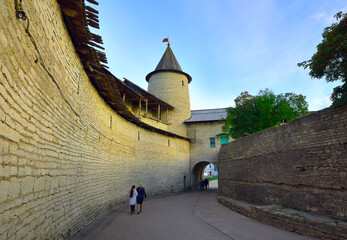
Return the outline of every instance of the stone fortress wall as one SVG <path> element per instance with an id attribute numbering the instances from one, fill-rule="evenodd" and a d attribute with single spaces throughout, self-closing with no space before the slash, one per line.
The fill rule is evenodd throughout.
<path id="1" fill-rule="evenodd" d="M 219 122 L 207 122 L 193 123 L 187 124 L 187 135 L 192 141 L 190 145 L 191 157 L 192 166 L 202 161 L 212 162 L 210 163 L 216 164 L 218 160 L 218 153 L 221 146 L 222 145 L 220 141 L 216 136 L 216 133 L 222 132 L 222 127 L 224 124 L 223 120 Z M 215 147 L 213 148 L 210 147 L 210 140 L 211 136 L 215 138 Z"/>
<path id="2" fill-rule="evenodd" d="M 274 127 L 241 139 L 232 142 L 221 147 L 219 158 L 219 195 L 258 204 L 276 204 L 308 211 L 322 215 L 343 219 L 347 219 L 347 105 L 338 109 L 332 109 L 328 108 L 305 116 L 282 126 Z"/>
<path id="3" fill-rule="evenodd" d="M 36 1 L 23 1 L 26 13 L 30 21 L 29 31 L 37 43 L 36 48 L 25 30 L 26 25 L 20 20 L 16 19 L 14 1 L 2 1 L 0 11 L 0 205 L 0 239 L 60 239 L 80 229 L 98 215 L 110 207 L 121 205 L 128 201 L 126 194 L 132 185 L 142 181 L 149 195 L 156 195 L 183 190 L 184 186 L 190 188 L 189 141 L 159 134 L 139 127 L 123 119 L 106 104 L 89 81 L 64 25 L 59 6 L 55 0 L 38 0 Z M 40 62 L 40 53 L 44 63 Z"/>
<path id="4" fill-rule="evenodd" d="M 216 165 L 218 161 L 218 156 L 219 150 L 222 144 L 218 138 L 216 138 L 216 134 L 220 133 L 224 124 L 223 120 L 218 122 L 207 122 L 191 123 L 187 123 L 187 136 L 192 140 L 190 144 L 190 150 L 191 158 L 190 158 L 192 169 L 192 183 L 196 184 L 196 188 L 199 181 L 204 178 L 203 173 L 204 175 L 203 169 L 210 163 Z M 215 147 L 213 148 L 210 147 L 210 137 L 215 137 Z"/>

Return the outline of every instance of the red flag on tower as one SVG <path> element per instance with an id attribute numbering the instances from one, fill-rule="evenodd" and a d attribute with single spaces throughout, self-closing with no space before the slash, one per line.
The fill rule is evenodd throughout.
<path id="1" fill-rule="evenodd" d="M 168 42 L 168 38 L 164 38 L 162 42 Z"/>

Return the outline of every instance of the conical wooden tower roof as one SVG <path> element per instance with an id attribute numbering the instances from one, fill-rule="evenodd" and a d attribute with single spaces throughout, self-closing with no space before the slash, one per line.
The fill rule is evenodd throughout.
<path id="1" fill-rule="evenodd" d="M 155 73 L 160 72 L 175 72 L 180 73 L 187 76 L 188 80 L 188 83 L 190 83 L 192 79 L 190 75 L 182 71 L 182 70 L 172 50 L 169 45 L 168 46 L 162 57 L 154 71 L 150 73 L 146 76 L 146 80 L 149 81 L 150 76 Z"/>

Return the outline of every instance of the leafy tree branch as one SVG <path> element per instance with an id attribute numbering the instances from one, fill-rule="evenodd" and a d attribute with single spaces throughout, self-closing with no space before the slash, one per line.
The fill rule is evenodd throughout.
<path id="1" fill-rule="evenodd" d="M 324 29 L 322 42 L 317 45 L 317 52 L 312 56 L 310 60 L 304 61 L 298 64 L 299 67 L 309 68 L 310 70 L 309 75 L 313 78 L 319 78 L 325 77 L 327 82 L 342 81 L 343 84 L 334 88 L 331 98 L 334 107 L 341 106 L 347 103 L 347 13 L 340 12 L 335 15 L 336 20 L 339 21 Z"/>

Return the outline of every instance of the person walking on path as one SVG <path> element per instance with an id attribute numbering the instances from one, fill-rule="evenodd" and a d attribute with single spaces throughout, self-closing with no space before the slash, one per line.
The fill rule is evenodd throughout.
<path id="1" fill-rule="evenodd" d="M 205 178 L 204 182 L 205 188 L 206 189 L 207 189 L 209 185 L 209 181 L 208 178 Z"/>
<path id="2" fill-rule="evenodd" d="M 137 214 L 140 214 L 138 213 L 142 212 L 142 206 L 144 198 L 147 199 L 147 197 L 144 187 L 143 189 L 143 184 L 141 181 L 139 184 L 139 187 L 136 189 L 138 193 L 137 200 L 137 210 L 138 210 Z"/>
<path id="3" fill-rule="evenodd" d="M 130 198 L 129 202 L 131 211 L 131 216 L 135 211 L 135 209 L 136 199 L 138 195 L 138 193 L 135 188 L 135 185 L 132 185 L 132 187 L 128 194 L 128 195 Z"/>

